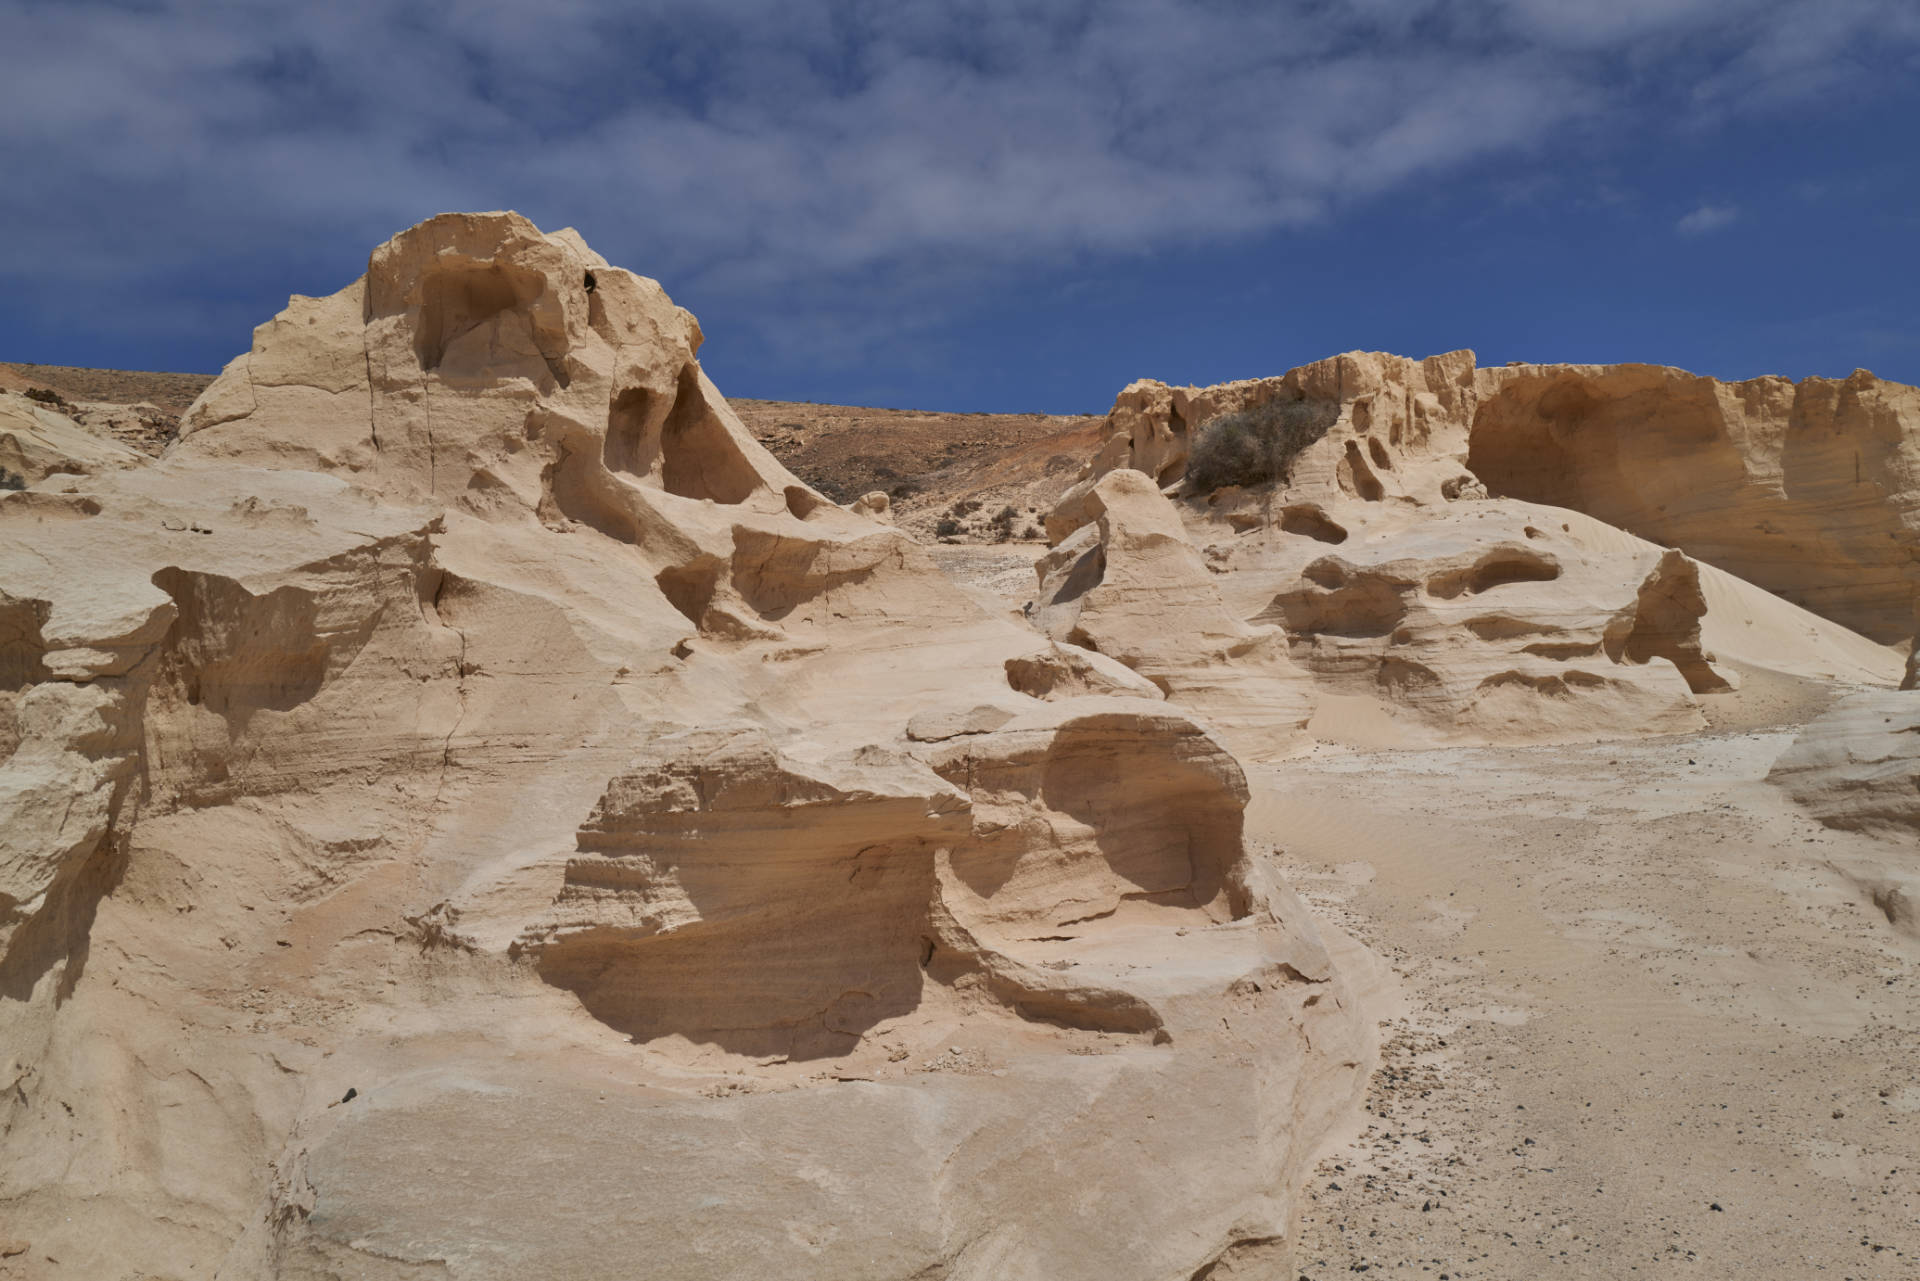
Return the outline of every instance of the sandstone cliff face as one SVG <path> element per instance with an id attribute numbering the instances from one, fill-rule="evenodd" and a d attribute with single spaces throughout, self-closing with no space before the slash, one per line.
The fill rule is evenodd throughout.
<path id="1" fill-rule="evenodd" d="M 1915 589 L 1920 586 L 1920 389 L 1884 382 L 1861 369 L 1845 380 L 1762 378 L 1730 384 L 1664 367 L 1514 366 L 1479 371 L 1467 466 L 1495 493 L 1579 510 L 1653 541 L 1678 548 L 1885 644 L 1911 638 Z"/>
<path id="2" fill-rule="evenodd" d="M 509 213 L 436 217 L 375 250 L 365 278 L 328 299 L 295 298 L 194 405 L 158 463 L 52 467 L 0 504 L 0 1220 L 86 1275 L 119 1275 L 162 1256 L 183 1273 L 237 1277 L 597 1275 L 634 1266 L 676 1277 L 1170 1278 L 1285 1258 L 1296 1183 L 1318 1137 L 1353 1097 L 1368 1035 L 1310 920 L 1242 835 L 1245 777 L 1218 735 L 1134 667 L 986 613 L 942 579 L 910 537 L 807 489 L 751 440 L 698 366 L 699 328 L 657 286 Z M 1122 620 L 1170 546 L 1175 580 L 1211 586 L 1179 547 L 1155 541 L 1166 500 L 1147 492 L 1144 514 L 1109 520 L 1111 592 L 1080 611 Z"/>
<path id="3" fill-rule="evenodd" d="M 1897 656 L 1871 642 L 1905 642 L 1920 578 L 1920 392 L 1859 374 L 1845 382 L 1763 380 L 1732 386 L 1653 367 L 1516 366 L 1478 371 L 1469 352 L 1418 360 L 1352 352 L 1274 377 L 1193 390 L 1136 382 L 1116 400 L 1109 439 L 1047 519 L 1055 550 L 1042 563 L 1034 616 L 1061 635 L 1113 537 L 1104 514 L 1115 486 L 1172 496 L 1161 538 L 1185 535 L 1185 588 L 1168 602 L 1193 596 L 1197 563 L 1217 576 L 1213 594 L 1235 625 L 1279 628 L 1291 651 L 1294 706 L 1333 708 L 1354 697 L 1383 706 L 1406 738 L 1561 737 L 1699 727 L 1698 696 L 1730 688 L 1741 661 L 1878 684 L 1899 681 Z M 1183 479 L 1194 436 L 1214 416 L 1279 400 L 1327 404 L 1333 425 L 1298 454 L 1282 483 L 1198 493 Z M 1143 612 L 1134 629 L 1193 670 L 1245 672 L 1249 660 L 1214 641 L 1228 629 L 1169 608 Z M 1817 618 L 1769 599 L 1743 579 L 1805 605 Z"/>

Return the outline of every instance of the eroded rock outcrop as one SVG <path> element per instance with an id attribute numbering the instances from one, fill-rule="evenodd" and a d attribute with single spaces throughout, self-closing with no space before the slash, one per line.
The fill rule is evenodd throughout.
<path id="1" fill-rule="evenodd" d="M 1669 370 L 1519 366 L 1477 371 L 1469 351 L 1421 360 L 1353 352 L 1270 378 L 1197 389 L 1136 382 L 1115 402 L 1109 440 L 1052 512 L 1035 617 L 1049 622 L 1090 576 L 1104 492 L 1117 484 L 1166 494 L 1229 619 L 1283 629 L 1295 664 L 1311 676 L 1306 702 L 1327 710 L 1318 732 L 1338 734 L 1352 697 L 1383 707 L 1411 739 L 1488 735 L 1550 738 L 1699 726 L 1698 697 L 1730 689 L 1740 662 L 1881 684 L 1899 680 L 1894 654 L 1873 644 L 1907 634 L 1920 506 L 1913 462 L 1920 426 L 1913 390 L 1859 376 L 1845 382 L 1764 380 L 1731 388 Z M 1321 404 L 1330 426 L 1302 444 L 1284 476 L 1266 484 L 1199 491 L 1184 477 L 1195 434 L 1212 418 L 1280 401 Z M 1163 651 L 1207 653 L 1221 627 L 1167 612 L 1154 636 Z M 1764 595 L 1730 570 L 1869 634 L 1865 639 Z M 1830 524 L 1839 549 L 1817 591 L 1811 567 Z M 1842 493 L 1834 453 L 1850 440 L 1863 460 Z"/>
<path id="2" fill-rule="evenodd" d="M 1890 927 L 1912 939 L 1920 940 L 1920 829 L 1920 692 L 1882 690 L 1849 695 L 1802 729 L 1767 776 L 1824 826 L 1869 839 L 1834 852 L 1826 867 L 1852 886 L 1864 904 L 1882 915 Z"/>
<path id="3" fill-rule="evenodd" d="M 1708 562 L 1885 644 L 1911 637 L 1913 593 L 1920 582 L 1920 389 L 1878 380 L 1862 369 L 1845 380 L 1762 378 L 1731 384 L 1660 366 L 1513 366 L 1479 371 L 1467 466 L 1496 493 L 1573 509 Z"/>
<path id="4" fill-rule="evenodd" d="M 110 438 L 84 429 L 69 418 L 20 394 L 0 391 L 0 492 L 16 491 L 56 473 L 79 475 L 138 464 L 143 456 Z"/>
<path id="5" fill-rule="evenodd" d="M 1041 581 L 1032 616 L 1035 623 L 1056 639 L 1113 658 L 1163 691 L 1170 700 L 1201 712 L 1232 712 L 1226 720 L 1247 748 L 1257 751 L 1284 746 L 1311 715 L 1306 679 L 1287 656 L 1285 635 L 1271 626 L 1246 622 L 1228 609 L 1201 555 L 1189 541 L 1178 511 L 1144 473 L 1124 468 L 1104 474 L 1079 500 L 1093 521 L 1066 539 L 1036 566 Z"/>
<path id="6" fill-rule="evenodd" d="M 1567 534 L 1533 528 L 1516 540 L 1485 528 L 1419 528 L 1377 537 L 1351 552 L 1322 554 L 1301 569 L 1298 585 L 1277 595 L 1256 620 L 1281 624 L 1293 639 L 1296 659 L 1329 690 L 1375 697 L 1441 728 L 1501 735 L 1678 732 L 1703 724 L 1691 694 L 1726 690 L 1731 684 L 1701 648 L 1700 623 L 1706 612 L 1695 565 L 1677 552 L 1598 558 Z"/>
<path id="7" fill-rule="evenodd" d="M 1769 773 L 1769 781 L 1783 787 L 1824 824 L 1841 829 L 1906 840 L 1920 833 L 1920 692 L 1882 691 L 1851 696 L 1805 727 Z"/>
<path id="8" fill-rule="evenodd" d="M 1171 487 L 1182 478 L 1195 431 L 1214 416 L 1277 399 L 1312 399 L 1339 405 L 1341 421 L 1297 462 L 1286 503 L 1462 500 L 1484 494 L 1573 509 L 1662 546 L 1673 547 L 1884 644 L 1914 635 L 1913 600 L 1920 583 L 1920 390 L 1857 371 L 1845 379 L 1767 377 L 1732 384 L 1660 366 L 1513 365 L 1477 369 L 1471 351 L 1415 360 L 1378 353 L 1347 353 L 1273 377 L 1191 389 L 1141 381 L 1123 391 L 1109 416 L 1110 438 L 1050 518 L 1048 536 L 1056 542 L 1088 519 L 1079 500 L 1094 479 L 1115 467 L 1132 467 Z"/>
<path id="9" fill-rule="evenodd" d="M 907 535 L 809 490 L 752 441 L 698 366 L 699 328 L 656 285 L 510 213 L 436 217 L 374 251 L 365 278 L 329 298 L 294 298 L 191 409 L 160 462 L 53 472 L 0 500 L 0 1035 L 14 1087 L 0 1094 L 0 1217 L 85 1275 L 115 1275 L 163 1256 L 178 1270 L 237 1277 L 590 1275 L 633 1266 L 677 1277 L 1185 1278 L 1253 1251 L 1284 1258 L 1295 1185 L 1319 1135 L 1354 1095 L 1368 1034 L 1307 917 L 1241 835 L 1246 780 L 1219 737 L 1121 660 L 1052 641 L 954 590 Z M 1156 492 L 1106 523 L 1108 584 L 1079 615 L 1148 668 L 1142 592 L 1179 588 L 1197 618 L 1211 586 Z M 1220 612 L 1222 645 L 1282 644 Z M 1195 665 L 1166 652 L 1169 688 Z"/>

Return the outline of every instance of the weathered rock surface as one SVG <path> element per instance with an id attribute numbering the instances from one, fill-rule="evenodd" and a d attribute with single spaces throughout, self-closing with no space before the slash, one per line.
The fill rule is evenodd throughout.
<path id="1" fill-rule="evenodd" d="M 1915 589 L 1920 586 L 1920 389 L 1879 380 L 1863 369 L 1844 380 L 1763 378 L 1730 384 L 1660 366 L 1514 366 L 1479 371 L 1467 466 L 1495 493 L 1579 510 L 1655 542 L 1675 547 L 1885 644 L 1911 638 Z"/>
<path id="2" fill-rule="evenodd" d="M 1884 644 L 1914 635 L 1914 599 L 1920 584 L 1920 389 L 1881 380 L 1862 370 L 1843 380 L 1762 378 L 1732 384 L 1659 366 L 1514 365 L 1477 369 L 1471 351 L 1415 360 L 1375 353 L 1351 353 L 1306 365 L 1279 377 L 1194 389 L 1141 381 L 1123 391 L 1109 417 L 1109 440 L 1048 523 L 1054 541 L 1085 520 L 1077 501 L 1093 479 L 1116 466 L 1133 467 L 1169 486 L 1182 478 L 1194 431 L 1213 416 L 1277 398 L 1326 400 L 1342 406 L 1342 422 L 1302 457 L 1289 492 L 1301 503 L 1343 498 L 1377 502 L 1470 498 L 1479 487 L 1496 496 L 1573 509 L 1660 545 L 1674 547 Z"/>
<path id="3" fill-rule="evenodd" d="M 656 285 L 510 213 L 436 217 L 378 248 L 363 279 L 330 298 L 296 298 L 185 414 L 180 438 L 156 464 L 61 467 L 0 500 L 0 983 L 0 1220 L 81 1276 L 153 1267 L 220 1277 L 584 1276 L 632 1270 L 678 1277 L 1188 1278 L 1250 1258 L 1284 1259 L 1303 1165 L 1358 1086 L 1370 1035 L 1306 914 L 1242 837 L 1246 779 L 1218 734 L 1121 661 L 1054 642 L 954 590 L 910 537 L 801 484 L 750 438 L 698 366 L 699 328 Z M 1177 689 L 1204 689 L 1143 631 L 1146 593 L 1185 585 L 1187 615 L 1219 614 L 1222 645 L 1285 643 L 1226 615 L 1159 495 L 1116 482 L 1107 583 L 1078 617 Z"/>
<path id="4" fill-rule="evenodd" d="M 1843 830 L 1898 837 L 1920 836 L 1920 692 L 1881 691 L 1853 695 L 1804 728 L 1790 749 L 1778 759 L 1769 777 L 1824 823 Z"/>
<path id="5" fill-rule="evenodd" d="M 1008 659 L 1005 665 L 1010 686 L 1016 691 L 1047 700 L 1086 695 L 1132 696 L 1157 699 L 1166 697 L 1160 688 L 1119 662 L 1084 647 L 1056 643 L 1036 654 Z"/>
<path id="6" fill-rule="evenodd" d="M 88 431 L 63 414 L 12 392 L 0 392 L 0 491 L 14 491 L 57 473 L 80 475 L 143 462 L 139 454 L 113 440 Z"/>
<path id="7" fill-rule="evenodd" d="M 1699 697 L 1731 689 L 1742 663 L 1819 678 L 1890 684 L 1898 680 L 1898 655 L 1874 643 L 1906 635 L 1920 497 L 1912 465 L 1920 423 L 1913 390 L 1866 379 L 1800 385 L 1799 409 L 1759 426 L 1721 417 L 1713 457 L 1752 458 L 1744 480 L 1675 456 L 1653 424 L 1693 413 L 1682 403 L 1712 382 L 1675 374 L 1531 367 L 1476 371 L 1470 352 L 1417 360 L 1357 352 L 1299 368 L 1282 377 L 1190 390 L 1136 382 L 1115 402 L 1109 440 L 1048 517 L 1055 548 L 1041 563 L 1034 617 L 1059 637 L 1114 610 L 1087 607 L 1111 534 L 1110 495 L 1124 490 L 1137 511 L 1165 490 L 1154 535 L 1163 549 L 1147 563 L 1167 567 L 1122 630 L 1152 638 L 1129 649 L 1100 647 L 1144 673 L 1182 663 L 1210 673 L 1247 672 L 1258 664 L 1219 638 L 1254 628 L 1279 628 L 1292 656 L 1291 698 L 1322 736 L 1346 737 L 1342 724 L 1397 724 L 1396 740 L 1559 738 L 1694 729 L 1704 723 Z M 1327 404 L 1332 426 L 1300 451 L 1282 482 L 1198 493 L 1183 479 L 1194 435 L 1210 418 L 1279 399 Z M 1618 475 L 1581 454 L 1529 472 L 1518 463 L 1546 449 L 1508 444 L 1534 420 L 1556 422 L 1582 448 L 1631 429 L 1651 433 L 1666 489 L 1689 494 L 1687 521 L 1661 523 L 1660 504 L 1634 508 L 1620 494 L 1649 492 L 1639 471 Z M 1827 571 L 1834 590 L 1796 592 L 1794 563 L 1773 554 L 1780 528 L 1765 513 L 1790 512 L 1796 530 L 1834 527 L 1848 548 Z M 1589 410 L 1579 430 L 1515 395 L 1535 377 L 1635 388 L 1632 410 Z M 1852 440 L 1866 432 L 1881 444 L 1845 495 L 1824 481 L 1829 435 Z M 1837 618 L 1871 627 L 1866 638 L 1773 597 L 1727 572 L 1729 563 Z M 1733 406 L 1765 400 L 1757 383 L 1720 399 Z M 1218 603 L 1189 617 L 1196 595 Z M 1548 493 L 1544 476 L 1567 478 Z"/>
<path id="8" fill-rule="evenodd" d="M 1200 554 L 1188 540 L 1178 511 L 1144 473 L 1120 468 L 1098 479 L 1081 500 L 1094 522 L 1066 540 L 1036 566 L 1042 580 L 1032 616 L 1036 624 L 1058 640 L 1111 657 L 1154 684 L 1171 700 L 1205 714 L 1220 713 L 1247 750 L 1284 747 L 1312 714 L 1307 679 L 1288 657 L 1284 634 L 1272 626 L 1245 622 L 1227 607 Z"/>
<path id="9" fill-rule="evenodd" d="M 1767 778 L 1827 827 L 1878 839 L 1881 853 L 1852 853 L 1830 861 L 1829 868 L 1852 883 L 1896 931 L 1920 941 L 1920 788 L 1920 692 L 1879 690 L 1849 696 L 1803 728 L 1790 747 L 1775 762 Z"/>

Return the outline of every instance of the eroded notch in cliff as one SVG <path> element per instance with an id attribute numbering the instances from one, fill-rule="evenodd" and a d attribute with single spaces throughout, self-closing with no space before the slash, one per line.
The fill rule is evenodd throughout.
<path id="1" fill-rule="evenodd" d="M 661 483 L 668 492 L 685 497 L 725 504 L 740 504 L 762 484 L 759 476 L 705 395 L 697 365 L 689 364 L 679 374 L 675 400 L 660 433 Z"/>

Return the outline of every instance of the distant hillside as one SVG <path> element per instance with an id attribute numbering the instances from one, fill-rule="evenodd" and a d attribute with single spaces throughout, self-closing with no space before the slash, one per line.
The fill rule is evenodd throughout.
<path id="1" fill-rule="evenodd" d="M 0 362 L 0 388 L 24 392 L 32 387 L 52 391 L 69 401 L 126 404 L 146 402 L 174 417 L 183 413 L 215 376 L 207 374 L 143 371 L 125 371 L 89 368 Z"/>
<path id="2" fill-rule="evenodd" d="M 944 519 L 959 524 L 965 541 L 996 540 L 1005 528 L 1015 540 L 1037 529 L 1041 515 L 1094 452 L 1105 433 L 1105 417 L 1026 414 L 970 414 L 838 406 L 793 402 L 733 400 L 729 402 L 759 441 L 804 480 L 837 501 L 849 502 L 874 489 L 889 493 L 899 522 L 922 536 L 935 536 Z M 993 522 L 1009 506 L 1015 514 Z"/>

